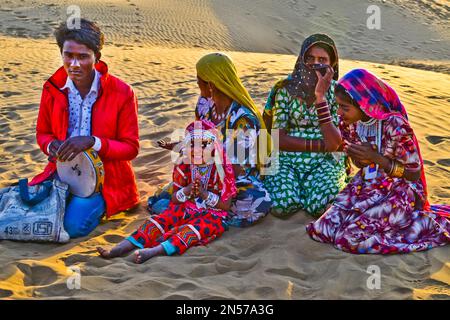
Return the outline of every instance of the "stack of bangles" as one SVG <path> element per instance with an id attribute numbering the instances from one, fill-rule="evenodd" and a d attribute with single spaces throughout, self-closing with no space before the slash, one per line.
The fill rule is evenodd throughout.
<path id="1" fill-rule="evenodd" d="M 220 199 L 219 196 L 211 192 L 208 192 L 208 196 L 206 200 L 205 199 L 205 204 L 210 207 L 216 207 Z M 184 188 L 181 189 L 176 192 L 176 198 L 179 202 L 183 203 L 187 201 L 189 199 L 188 198 L 184 192 Z"/>
<path id="2" fill-rule="evenodd" d="M 208 192 L 208 196 L 206 200 L 205 201 L 206 205 L 210 207 L 216 207 L 219 201 L 219 196 L 211 192 Z"/>
<path id="3" fill-rule="evenodd" d="M 327 124 L 332 122 L 332 119 L 328 105 L 326 101 L 316 104 L 316 112 L 317 110 L 319 124 L 324 125 L 322 124 Z"/>
<path id="4" fill-rule="evenodd" d="M 391 163 L 391 167 L 389 172 L 388 174 L 393 177 L 399 177 L 399 178 L 403 176 L 405 170 L 405 166 L 402 164 L 395 160 L 394 159 Z"/>

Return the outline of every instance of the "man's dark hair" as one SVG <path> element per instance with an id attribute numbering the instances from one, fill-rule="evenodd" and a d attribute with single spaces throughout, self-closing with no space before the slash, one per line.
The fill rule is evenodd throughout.
<path id="1" fill-rule="evenodd" d="M 103 46 L 104 42 L 104 35 L 101 31 L 97 24 L 88 20 L 84 19 L 80 19 L 80 28 L 69 28 L 66 22 L 61 23 L 54 33 L 57 43 L 61 52 L 63 48 L 64 42 L 68 40 L 72 40 L 85 45 L 90 49 L 96 54 L 100 52 Z"/>

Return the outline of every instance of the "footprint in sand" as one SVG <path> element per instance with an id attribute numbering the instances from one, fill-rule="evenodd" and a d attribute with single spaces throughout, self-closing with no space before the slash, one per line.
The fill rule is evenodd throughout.
<path id="1" fill-rule="evenodd" d="M 57 274 L 54 270 L 50 268 L 45 266 L 41 266 L 37 265 L 33 266 L 23 263 L 17 263 L 17 267 L 24 275 L 24 286 L 42 286 L 51 284 L 55 282 L 58 278 Z"/>
<path id="2" fill-rule="evenodd" d="M 11 132 L 11 128 L 9 124 L 1 124 L 0 127 L 0 133 L 3 134 L 1 135 L 6 134 Z"/>
<path id="3" fill-rule="evenodd" d="M 111 235 L 105 235 L 104 238 L 107 242 L 112 243 L 118 243 L 124 239 L 124 237 L 119 235 L 113 234 L 109 234 Z"/>
<path id="4" fill-rule="evenodd" d="M 254 291 L 258 296 L 260 298 L 269 298 L 276 297 L 276 290 L 271 287 L 263 286 L 265 287 L 259 287 L 254 290 Z"/>
<path id="5" fill-rule="evenodd" d="M 42 287 L 33 291 L 33 296 L 38 297 L 56 297 L 60 296 L 63 297 L 70 297 L 76 292 L 80 290 L 70 290 L 68 287 L 66 282 L 65 281 L 61 283 L 58 283 L 44 287 Z"/>
<path id="6" fill-rule="evenodd" d="M 73 254 L 61 259 L 65 264 L 67 266 L 72 266 L 80 263 L 84 263 L 88 261 L 91 257 L 87 255 L 79 254 Z"/>
<path id="7" fill-rule="evenodd" d="M 443 100 L 447 98 L 448 97 L 443 96 L 439 96 L 433 95 L 432 96 L 428 96 L 425 98 L 434 99 L 441 99 Z"/>
<path id="8" fill-rule="evenodd" d="M 229 272 L 238 271 L 242 272 L 246 271 L 250 271 L 253 268 L 258 264 L 259 259 L 243 260 L 233 260 L 222 257 L 221 257 L 216 261 L 215 265 L 217 272 L 221 273 L 221 274 Z"/>
<path id="9" fill-rule="evenodd" d="M 432 300 L 448 300 L 448 295 L 446 294 L 433 294 L 431 295 L 430 295 L 429 299 Z"/>
<path id="10" fill-rule="evenodd" d="M 449 137 L 435 136 L 427 136 L 426 138 L 428 142 L 429 142 L 434 145 L 436 145 L 440 143 L 449 139 Z"/>
<path id="11" fill-rule="evenodd" d="M 152 103 L 151 103 L 143 105 L 143 108 L 142 109 L 156 108 L 164 104 L 161 102 L 154 102 Z"/>
<path id="12" fill-rule="evenodd" d="M 445 167 L 450 167 L 450 159 L 441 159 L 437 160 L 437 163 Z"/>
<path id="13" fill-rule="evenodd" d="M 166 117 L 162 116 L 163 117 L 159 117 L 153 120 L 153 122 L 154 124 L 159 126 L 164 124 L 168 122 L 170 119 Z"/>
<path id="14" fill-rule="evenodd" d="M 270 241 L 265 240 L 262 240 L 261 243 L 257 243 L 246 248 L 239 253 L 240 256 L 243 257 L 248 257 L 252 255 L 257 255 L 261 253 L 263 249 L 267 248 L 267 247 L 270 243 Z"/>
<path id="15" fill-rule="evenodd" d="M 6 115 L 9 120 L 11 120 L 16 121 L 21 119 L 21 115 L 17 112 L 15 111 L 8 111 Z"/>
<path id="16" fill-rule="evenodd" d="M 182 291 L 184 290 L 189 291 L 193 291 L 199 288 L 198 287 L 198 286 L 192 283 L 184 283 L 180 285 L 176 288 L 176 291 Z"/>
<path id="17" fill-rule="evenodd" d="M 0 298 L 7 298 L 13 295 L 13 292 L 9 290 L 4 289 L 0 289 Z"/>
<path id="18" fill-rule="evenodd" d="M 181 89 L 177 89 L 176 92 L 177 95 L 181 95 L 188 91 L 190 89 L 188 88 L 179 88 Z"/>
<path id="19" fill-rule="evenodd" d="M 0 94 L 4 96 L 3 97 L 7 98 L 8 97 L 16 95 L 20 95 L 23 94 L 19 92 L 7 91 L 0 91 Z"/>

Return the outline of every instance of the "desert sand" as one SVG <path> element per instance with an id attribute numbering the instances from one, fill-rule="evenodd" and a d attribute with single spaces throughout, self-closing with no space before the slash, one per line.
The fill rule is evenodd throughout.
<path id="1" fill-rule="evenodd" d="M 146 198 L 171 178 L 170 153 L 156 147 L 156 140 L 169 136 L 174 128 L 182 128 L 193 119 L 193 112 L 198 93 L 194 63 L 205 53 L 220 50 L 231 56 L 245 85 L 261 110 L 271 85 L 291 71 L 302 40 L 312 32 L 326 32 L 336 39 L 341 57 L 341 75 L 354 68 L 366 68 L 381 76 L 396 89 L 409 113 L 411 122 L 421 145 L 432 203 L 450 203 L 450 98 L 448 1 L 423 1 L 407 6 L 406 1 L 368 2 L 364 5 L 348 0 L 326 6 L 325 1 L 282 1 L 276 7 L 273 1 L 177 1 L 173 0 L 135 1 L 116 0 L 102 1 L 77 1 L 84 16 L 99 22 L 107 37 L 102 59 L 109 64 L 110 72 L 132 85 L 138 97 L 141 146 L 140 155 L 133 161 L 141 197 L 141 206 L 131 213 L 122 213 L 101 224 L 92 234 L 63 245 L 0 241 L 0 299 L 60 299 L 314 299 L 450 299 L 450 245 L 425 252 L 393 256 L 353 255 L 341 252 L 328 245 L 315 242 L 306 235 L 305 226 L 312 219 L 299 212 L 286 221 L 268 215 L 261 223 L 246 229 L 233 228 L 208 246 L 192 248 L 182 257 L 158 257 L 136 266 L 129 257 L 106 260 L 99 258 L 94 248 L 100 245 L 108 246 L 119 242 L 146 219 Z M 0 9 L 0 171 L 0 187 L 5 187 L 23 177 L 31 177 L 44 169 L 46 158 L 37 146 L 34 132 L 42 84 L 61 64 L 59 52 L 51 33 L 54 27 L 65 18 L 69 1 L 2 1 Z M 383 33 L 365 29 L 365 8 L 371 4 L 381 5 Z M 367 268 L 372 265 L 380 266 L 381 289 L 367 289 Z M 66 282 L 74 265 L 81 270 L 81 289 L 70 290 Z"/>

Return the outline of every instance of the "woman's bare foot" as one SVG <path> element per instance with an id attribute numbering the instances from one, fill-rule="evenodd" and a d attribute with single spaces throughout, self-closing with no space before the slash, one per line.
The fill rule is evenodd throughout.
<path id="1" fill-rule="evenodd" d="M 163 255 L 164 251 L 163 247 L 160 245 L 157 246 L 152 248 L 148 248 L 137 250 L 133 253 L 135 254 L 134 261 L 135 263 L 140 264 L 148 260 L 153 257 L 159 255 Z"/>
<path id="2" fill-rule="evenodd" d="M 136 248 L 134 244 L 127 240 L 123 240 L 118 244 L 110 250 L 105 249 L 101 247 L 97 247 L 97 250 L 102 258 L 109 259 L 121 256 L 132 251 L 132 250 Z"/>

